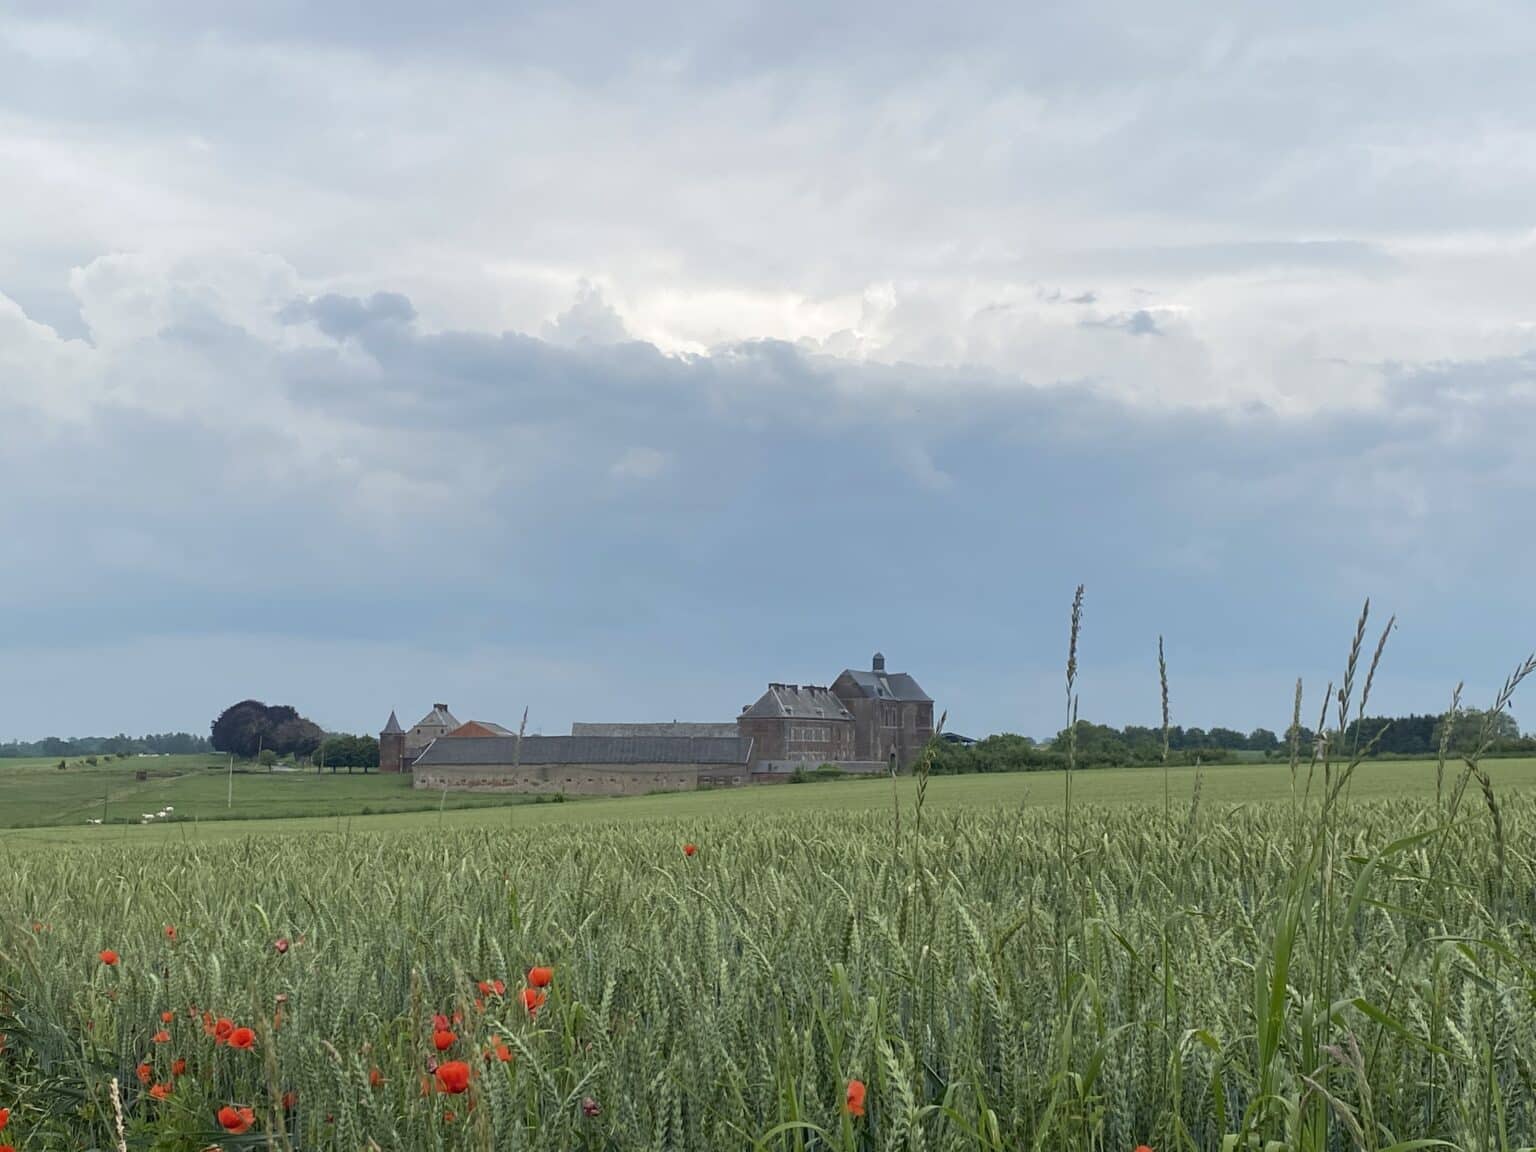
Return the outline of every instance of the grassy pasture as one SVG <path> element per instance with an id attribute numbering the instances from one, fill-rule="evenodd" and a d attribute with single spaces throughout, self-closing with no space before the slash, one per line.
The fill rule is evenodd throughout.
<path id="1" fill-rule="evenodd" d="M 225 777 L 201 768 L 210 758 L 194 756 L 184 768 L 170 767 L 170 778 L 134 785 L 131 769 L 105 768 L 64 773 L 35 767 L 15 774 L 0 761 L 0 825 L 18 829 L 0 834 L 3 843 L 138 843 L 323 831 L 398 831 L 442 827 L 528 828 L 667 820 L 757 819 L 781 813 L 890 810 L 893 792 L 889 780 L 868 780 L 537 804 L 518 803 L 516 797 L 447 796 L 447 812 L 439 816 L 440 793 L 413 792 L 406 776 L 255 773 L 235 778 L 237 822 L 225 822 Z M 926 803 L 933 809 L 985 809 L 1060 806 L 1064 786 L 1061 772 L 932 778 Z M 1233 764 L 1202 769 L 1202 799 L 1209 811 L 1242 805 L 1290 801 L 1293 786 L 1287 764 Z M 1078 772 L 1074 781 L 1074 802 L 1088 806 L 1162 805 L 1165 774 L 1157 767 Z M 1350 789 L 1353 799 L 1434 797 L 1436 767 L 1429 761 L 1387 761 L 1362 764 Z M 85 817 L 100 814 L 100 792 L 105 781 L 113 788 L 112 810 L 134 815 L 171 803 L 187 819 L 211 817 L 220 823 L 86 828 Z M 1502 793 L 1536 790 L 1536 758 L 1488 761 L 1494 784 Z M 1174 768 L 1167 773 L 1172 802 L 1187 803 L 1194 793 L 1196 769 Z M 909 804 L 916 784 L 903 778 L 898 786 Z M 359 816 L 364 807 L 394 813 Z"/>
<path id="2" fill-rule="evenodd" d="M 73 760 L 65 770 L 57 769 L 58 760 L 0 760 L 0 827 L 51 826 L 85 826 L 86 819 L 103 817 L 116 822 L 174 806 L 178 816 L 189 820 L 272 819 L 358 814 L 367 809 L 377 812 L 438 810 L 442 797 L 413 791 L 409 775 L 354 772 L 270 771 L 257 767 L 237 765 L 233 780 L 233 807 L 228 804 L 229 784 L 223 759 L 214 754 L 105 761 L 93 767 Z M 473 807 L 516 800 L 451 794 L 446 801 L 448 807 Z M 136 781 L 136 771 L 147 771 L 149 780 Z"/>

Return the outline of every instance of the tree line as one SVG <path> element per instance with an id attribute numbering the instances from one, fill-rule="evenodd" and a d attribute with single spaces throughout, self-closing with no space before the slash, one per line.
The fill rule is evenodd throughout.
<path id="1" fill-rule="evenodd" d="M 1446 716 L 1367 717 L 1351 723 L 1342 733 L 1340 753 L 1348 756 L 1358 747 L 1374 758 L 1434 758 L 1446 737 L 1448 755 L 1461 756 L 1481 748 L 1485 755 L 1536 755 L 1536 736 L 1522 735 L 1512 715 L 1468 709 L 1457 714 L 1447 736 Z M 995 735 L 968 745 L 939 741 L 931 771 L 940 774 L 1033 771 L 1065 768 L 1069 734 L 1065 728 L 1045 744 L 1014 733 Z M 1258 728 L 1246 734 L 1222 726 L 1210 729 L 1169 727 L 1166 760 L 1175 766 L 1235 759 L 1288 759 L 1293 733 Z M 1163 729 L 1131 725 L 1119 729 L 1082 720 L 1077 723 L 1075 765 L 1081 769 L 1162 764 L 1164 760 Z M 1304 726 L 1293 734 L 1302 759 L 1310 759 L 1317 734 Z"/>
<path id="2" fill-rule="evenodd" d="M 132 737 L 122 734 L 116 736 L 71 738 L 49 737 L 34 742 L 14 741 L 0 744 L 0 758 L 60 758 L 115 755 L 128 756 L 147 754 L 187 755 L 206 753 L 213 750 L 208 738 L 184 732 L 176 732 Z"/>

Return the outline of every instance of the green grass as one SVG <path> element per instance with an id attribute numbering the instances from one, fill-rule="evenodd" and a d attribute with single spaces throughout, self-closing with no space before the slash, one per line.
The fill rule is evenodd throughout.
<path id="1" fill-rule="evenodd" d="M 298 771 L 269 771 L 254 765 L 235 766 L 232 806 L 226 765 L 219 757 L 202 755 L 105 761 L 94 767 L 73 760 L 65 770 L 57 770 L 57 760 L 0 760 L 0 827 L 54 826 L 83 828 L 88 820 L 105 814 L 108 822 L 133 821 L 171 805 L 184 820 L 262 820 L 402 811 L 437 810 L 444 800 L 440 793 L 413 791 L 409 774 L 395 774 Z M 455 808 L 518 803 L 518 798 L 449 794 L 445 806 Z M 148 781 L 134 780 L 136 771 L 148 772 Z"/>
<path id="2" fill-rule="evenodd" d="M 407 776 L 332 776 L 264 774 L 235 777 L 237 822 L 226 822 L 224 774 L 172 772 L 176 778 L 133 786 L 131 769 L 113 776 L 127 793 L 113 808 L 135 816 L 170 802 L 187 821 L 154 826 L 85 827 L 91 804 L 77 795 L 62 806 L 45 790 L 52 781 L 47 770 L 10 778 L 0 766 L 0 822 L 13 826 L 51 824 L 0 834 L 4 842 L 151 843 L 192 838 L 321 831 L 401 831 L 440 827 L 532 828 L 663 819 L 682 821 L 727 817 L 758 818 L 779 813 L 889 810 L 893 800 L 889 779 L 749 787 L 724 791 L 573 800 L 563 804 L 515 804 L 516 798 L 448 794 L 448 811 L 439 817 L 440 793 L 412 791 Z M 1061 805 L 1064 778 L 1057 772 L 932 778 L 927 799 L 928 808 L 989 810 Z M 1212 809 L 1290 800 L 1292 781 L 1285 764 L 1218 765 L 1201 769 L 1203 804 Z M 1078 772 L 1074 779 L 1074 803 L 1089 806 L 1162 805 L 1163 770 L 1145 767 Z M 1427 761 L 1385 761 L 1362 764 L 1350 788 L 1354 799 L 1435 796 L 1435 764 Z M 1487 761 L 1497 789 L 1504 793 L 1536 790 L 1536 758 Z M 1168 777 L 1175 802 L 1187 802 L 1194 793 L 1195 768 L 1172 768 Z M 360 815 L 365 806 L 381 812 L 387 805 L 407 810 L 392 814 Z M 908 777 L 899 784 L 909 803 L 916 784 Z"/>

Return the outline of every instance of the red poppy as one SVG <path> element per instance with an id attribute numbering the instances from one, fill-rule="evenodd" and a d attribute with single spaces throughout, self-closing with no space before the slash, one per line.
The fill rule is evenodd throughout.
<path id="1" fill-rule="evenodd" d="M 503 1042 L 498 1040 L 486 1054 L 486 1058 L 488 1062 L 493 1056 L 499 1061 L 504 1063 L 512 1061 L 512 1053 L 508 1046 Z"/>
<path id="2" fill-rule="evenodd" d="M 119 955 L 114 951 L 110 949 L 104 949 L 99 954 L 99 958 L 102 964 L 109 966 L 116 966 L 119 961 Z"/>
<path id="3" fill-rule="evenodd" d="M 173 1076 L 180 1076 L 185 1074 L 187 1065 L 185 1058 L 178 1058 L 173 1061 L 171 1070 Z"/>
<path id="4" fill-rule="evenodd" d="M 528 983 L 535 988 L 541 988 L 548 987 L 552 982 L 554 973 L 552 968 L 536 966 L 531 968 L 528 973 Z"/>
<path id="5" fill-rule="evenodd" d="M 1137 1146 L 1135 1152 L 1153 1152 L 1149 1145 L 1142 1144 Z"/>
<path id="6" fill-rule="evenodd" d="M 684 844 L 683 849 L 685 856 L 690 857 L 694 856 L 697 851 L 697 846 L 691 842 Z"/>
<path id="7" fill-rule="evenodd" d="M 222 1044 L 228 1040 L 235 1027 L 230 1019 L 224 1018 L 219 1018 L 214 1025 L 212 1031 L 217 1043 Z"/>
<path id="8" fill-rule="evenodd" d="M 440 1031 L 445 1030 L 449 1027 L 449 1021 L 447 1016 L 441 1013 L 433 1015 L 433 1024 L 434 1030 Z"/>
<path id="9" fill-rule="evenodd" d="M 296 1092 L 292 1090 L 285 1091 L 281 1098 L 281 1102 L 282 1106 L 285 1111 L 292 1111 L 296 1105 L 298 1097 Z"/>
<path id="10" fill-rule="evenodd" d="M 2 1131 L 7 1127 L 10 1117 L 10 1108 L 0 1108 L 0 1131 Z"/>
<path id="11" fill-rule="evenodd" d="M 171 1023 L 174 1019 L 174 1013 L 170 1011 L 165 1011 L 161 1013 L 161 1022 L 166 1024 Z"/>
<path id="12" fill-rule="evenodd" d="M 503 981 L 499 979 L 489 981 L 479 981 L 477 987 L 478 991 L 483 995 L 489 995 L 493 993 L 498 996 L 503 996 L 505 993 L 505 985 Z"/>
<path id="13" fill-rule="evenodd" d="M 581 1109 L 584 1116 L 588 1118 L 594 1118 L 600 1115 L 602 1111 L 601 1107 L 593 1097 L 588 1096 L 583 1098 L 581 1105 Z"/>
<path id="14" fill-rule="evenodd" d="M 287 938 L 279 938 L 274 943 L 274 947 L 279 956 L 288 953 L 290 945 Z"/>
<path id="15" fill-rule="evenodd" d="M 153 1068 L 147 1063 L 140 1063 L 136 1069 L 136 1075 L 140 1083 L 147 1086 L 153 1081 Z"/>
<path id="16" fill-rule="evenodd" d="M 846 1094 L 846 1105 L 848 1113 L 854 1117 L 863 1117 L 865 1113 L 866 1086 L 861 1080 L 852 1079 L 848 1082 Z"/>
<path id="17" fill-rule="evenodd" d="M 160 1044 L 168 1043 L 171 1039 L 170 1033 L 164 1030 L 160 1030 L 153 1036 L 153 1043 Z"/>
<path id="18" fill-rule="evenodd" d="M 169 1082 L 161 1082 L 153 1085 L 149 1091 L 149 1095 L 154 1099 L 163 1101 L 171 1095 L 173 1088 L 173 1084 Z"/>
<path id="19" fill-rule="evenodd" d="M 433 1045 L 438 1052 L 447 1051 L 457 1040 L 456 1034 L 447 1030 L 436 1030 L 433 1035 Z"/>
<path id="20" fill-rule="evenodd" d="M 527 1012 L 532 1016 L 547 1001 L 547 994 L 534 988 L 525 988 L 521 994 L 522 1001 Z"/>
<path id="21" fill-rule="evenodd" d="M 16 1152 L 14 1146 L 7 1144 L 3 1145 L 0 1145 L 0 1152 Z"/>
<path id="22" fill-rule="evenodd" d="M 235 1107 L 226 1105 L 219 1110 L 216 1117 L 218 1122 L 227 1132 L 237 1135 L 242 1134 L 251 1128 L 255 1120 L 253 1110 L 248 1107 Z"/>
<path id="23" fill-rule="evenodd" d="M 377 1089 L 385 1082 L 382 1073 L 377 1067 L 370 1068 L 369 1079 L 370 1087 Z"/>
<path id="24" fill-rule="evenodd" d="M 164 935 L 166 939 L 174 942 L 177 938 L 177 928 L 173 925 L 166 925 L 164 928 Z"/>
<path id="25" fill-rule="evenodd" d="M 228 1038 L 229 1046 L 236 1049 L 247 1050 L 253 1047 L 255 1039 L 255 1032 L 248 1027 L 243 1026 L 233 1029 Z"/>
<path id="26" fill-rule="evenodd" d="M 437 1068 L 435 1075 L 437 1084 L 441 1091 L 451 1094 L 460 1094 L 466 1091 L 469 1085 L 470 1075 L 469 1065 L 462 1061 L 447 1061 Z"/>

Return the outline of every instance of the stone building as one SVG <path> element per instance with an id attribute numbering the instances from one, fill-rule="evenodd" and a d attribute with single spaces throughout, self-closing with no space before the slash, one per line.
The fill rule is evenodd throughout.
<path id="1" fill-rule="evenodd" d="M 507 737 L 477 737 L 435 740 L 415 761 L 412 767 L 415 788 L 491 792 L 635 795 L 653 792 L 740 786 L 748 781 L 751 740 L 741 737 L 513 736 Z"/>
<path id="2" fill-rule="evenodd" d="M 735 721 L 739 734 L 752 740 L 752 778 L 760 783 L 788 778 L 795 770 L 813 768 L 824 763 L 836 764 L 845 771 L 855 771 L 854 716 L 827 687 L 773 683 L 755 703 L 745 708 Z M 883 765 L 864 765 L 878 771 Z"/>
<path id="3" fill-rule="evenodd" d="M 844 670 L 832 684 L 831 690 L 853 716 L 854 760 L 888 763 L 894 756 L 898 769 L 905 770 L 914 764 L 933 735 L 933 702 L 909 673 L 887 673 L 883 654 L 876 652 L 869 671 Z"/>
<path id="4" fill-rule="evenodd" d="M 844 670 L 830 687 L 774 683 L 731 723 L 574 723 L 570 736 L 518 736 L 500 725 L 477 720 L 462 725 L 439 703 L 407 732 L 392 711 L 380 738 L 380 771 L 415 771 L 416 787 L 507 791 L 627 794 L 789 780 L 795 772 L 828 763 L 847 773 L 878 773 L 911 768 L 933 733 L 934 704 L 910 674 L 886 672 L 884 657 L 876 652 L 870 671 Z"/>

